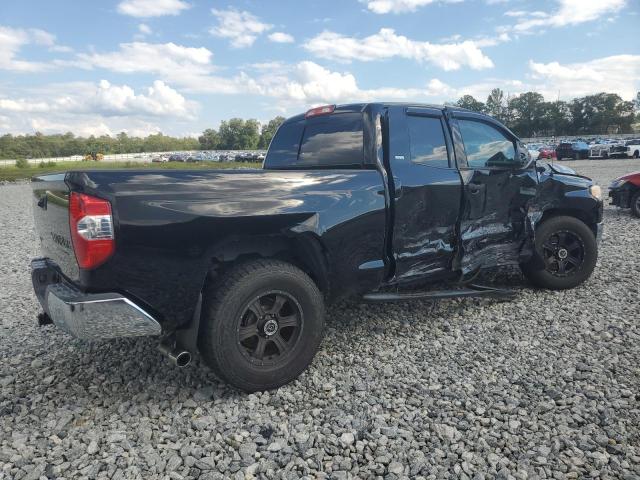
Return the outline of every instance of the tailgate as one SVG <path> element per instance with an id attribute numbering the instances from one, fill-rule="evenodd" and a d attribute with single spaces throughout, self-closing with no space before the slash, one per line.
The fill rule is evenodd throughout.
<path id="1" fill-rule="evenodd" d="M 36 234 L 39 239 L 42 256 L 51 260 L 60 267 L 61 273 L 71 280 L 78 280 L 79 271 L 74 252 L 70 234 L 68 204 L 69 188 L 65 182 L 65 173 L 35 176 L 32 180 L 33 204 Z"/>

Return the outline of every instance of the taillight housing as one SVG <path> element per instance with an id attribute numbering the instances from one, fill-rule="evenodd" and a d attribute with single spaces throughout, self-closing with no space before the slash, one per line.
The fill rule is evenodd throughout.
<path id="1" fill-rule="evenodd" d="M 72 241 L 77 262 L 80 268 L 91 269 L 103 264 L 113 253 L 115 248 L 113 221 L 111 206 L 107 200 L 81 193 L 71 192 L 69 200 L 69 219 Z"/>
<path id="2" fill-rule="evenodd" d="M 334 105 L 324 105 L 326 106 L 321 106 L 313 108 L 309 110 L 305 113 L 305 118 L 308 118 L 317 116 L 330 114 L 334 112 L 336 106 Z"/>

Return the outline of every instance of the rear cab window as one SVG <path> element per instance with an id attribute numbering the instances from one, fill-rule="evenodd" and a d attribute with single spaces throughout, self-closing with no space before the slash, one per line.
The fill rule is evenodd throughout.
<path id="1" fill-rule="evenodd" d="M 359 112 L 346 112 L 319 116 L 285 123 L 279 128 L 268 150 L 264 164 L 264 169 L 351 168 L 361 168 L 364 162 L 364 132 L 363 115 Z"/>

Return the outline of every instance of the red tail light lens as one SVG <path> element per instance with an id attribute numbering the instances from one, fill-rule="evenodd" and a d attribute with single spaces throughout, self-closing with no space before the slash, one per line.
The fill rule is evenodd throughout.
<path id="1" fill-rule="evenodd" d="M 102 264 L 113 254 L 115 247 L 112 213 L 110 203 L 105 200 L 81 193 L 71 192 L 69 203 L 69 217 L 71 236 L 75 254 L 79 267 L 85 269 L 92 269 Z"/>
<path id="2" fill-rule="evenodd" d="M 306 112 L 305 117 L 306 118 L 308 118 L 316 116 L 329 114 L 333 113 L 335 109 L 335 105 L 325 105 L 327 106 L 322 106 L 311 109 Z"/>

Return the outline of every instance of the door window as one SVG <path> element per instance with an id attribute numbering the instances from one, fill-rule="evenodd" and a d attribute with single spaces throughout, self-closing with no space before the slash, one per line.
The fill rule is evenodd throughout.
<path id="1" fill-rule="evenodd" d="M 516 153 L 513 141 L 496 128 L 486 123 L 470 120 L 459 119 L 458 122 L 463 139 L 467 158 L 467 163 L 470 168 L 479 168 L 502 167 L 509 166 L 516 162 Z"/>
<path id="2" fill-rule="evenodd" d="M 449 163 L 447 149 L 442 124 L 440 118 L 422 116 L 408 115 L 407 120 L 409 132 L 411 159 L 413 162 L 436 167 L 449 167 Z"/>

